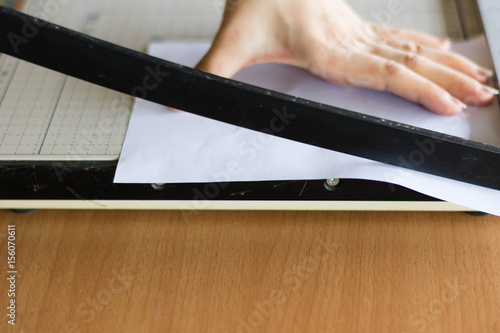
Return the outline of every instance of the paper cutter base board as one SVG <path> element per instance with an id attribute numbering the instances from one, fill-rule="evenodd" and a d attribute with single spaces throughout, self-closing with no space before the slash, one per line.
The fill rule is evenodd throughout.
<path id="1" fill-rule="evenodd" d="M 342 180 L 340 185 L 332 191 L 326 190 L 323 181 L 300 181 L 232 183 L 223 188 L 214 189 L 214 184 L 189 184 L 157 186 L 112 184 L 112 179 L 132 108 L 132 98 L 5 56 L 0 56 L 0 151 L 1 183 L 16 185 L 0 188 L 0 208 L 78 208 L 101 209 L 263 209 L 334 210 L 464 210 L 464 208 L 434 199 L 404 188 L 378 182 L 355 180 Z M 144 51 L 150 40 L 176 39 L 207 40 L 215 34 L 221 16 L 224 1 L 193 0 L 178 2 L 161 0 L 131 1 L 116 1 L 77 0 L 51 8 L 48 1 L 26 1 L 25 12 L 133 49 Z M 392 16 L 385 1 L 356 0 L 349 3 L 365 18 L 385 24 L 422 30 L 441 36 L 449 35 L 459 39 L 481 33 L 476 15 L 468 6 L 471 1 L 402 1 L 402 12 Z"/>

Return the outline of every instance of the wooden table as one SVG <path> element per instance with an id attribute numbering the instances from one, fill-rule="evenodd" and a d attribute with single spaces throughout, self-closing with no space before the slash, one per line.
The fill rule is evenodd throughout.
<path id="1" fill-rule="evenodd" d="M 461 213 L 317 212 L 195 212 L 165 211 L 39 211 L 22 215 L 0 210 L 0 254 L 2 277 L 0 284 L 1 332 L 342 332 L 500 332 L 500 218 L 492 216 L 474 217 Z M 15 281 L 16 327 L 8 324 L 9 291 L 7 260 L 8 225 L 15 225 L 16 267 Z"/>

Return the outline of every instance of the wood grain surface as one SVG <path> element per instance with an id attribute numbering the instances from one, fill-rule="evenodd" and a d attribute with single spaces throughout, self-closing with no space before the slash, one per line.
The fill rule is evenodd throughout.
<path id="1" fill-rule="evenodd" d="M 0 258 L 3 277 L 0 284 L 1 332 L 323 332 L 500 332 L 500 218 L 492 216 L 473 217 L 463 213 L 319 212 L 191 212 L 169 211 L 40 211 L 22 215 L 0 210 Z M 7 225 L 14 225 L 16 232 L 16 326 L 8 324 L 9 289 L 7 259 Z"/>

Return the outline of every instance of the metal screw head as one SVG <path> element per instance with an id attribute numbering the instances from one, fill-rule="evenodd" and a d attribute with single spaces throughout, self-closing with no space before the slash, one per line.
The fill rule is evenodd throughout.
<path id="1" fill-rule="evenodd" d="M 340 179 L 336 178 L 326 179 L 326 184 L 329 186 L 336 186 L 340 183 Z"/>
<path id="2" fill-rule="evenodd" d="M 166 184 L 164 183 L 155 183 L 151 184 L 152 188 L 156 190 L 163 190 L 166 186 Z"/>
<path id="3" fill-rule="evenodd" d="M 328 191 L 333 191 L 339 184 L 340 183 L 340 179 L 336 178 L 333 178 L 325 180 L 324 185 L 325 189 L 330 190 Z"/>

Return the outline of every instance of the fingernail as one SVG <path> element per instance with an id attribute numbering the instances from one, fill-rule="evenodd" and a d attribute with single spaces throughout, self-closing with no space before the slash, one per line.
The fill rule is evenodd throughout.
<path id="1" fill-rule="evenodd" d="M 467 109 L 467 105 L 465 104 L 459 100 L 455 98 L 450 95 L 449 97 L 452 102 L 456 105 L 458 106 L 463 110 Z"/>
<path id="2" fill-rule="evenodd" d="M 485 68 L 479 67 L 477 67 L 476 70 L 476 74 L 481 77 L 485 78 L 489 78 L 493 76 L 493 71 L 490 70 Z"/>
<path id="3" fill-rule="evenodd" d="M 499 90 L 496 89 L 492 87 L 483 85 L 480 90 L 482 90 L 480 91 L 487 94 L 498 95 L 499 95 Z"/>

